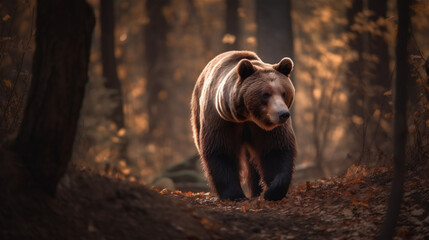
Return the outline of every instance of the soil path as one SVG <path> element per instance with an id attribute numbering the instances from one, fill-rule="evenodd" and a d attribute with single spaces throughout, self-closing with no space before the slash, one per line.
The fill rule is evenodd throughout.
<path id="1" fill-rule="evenodd" d="M 57 198 L 50 197 L 36 191 L 14 194 L 7 193 L 1 197 L 0 222 L 0 239 L 375 239 L 385 214 L 390 185 L 391 173 L 388 169 L 374 169 L 370 171 L 360 168 L 350 170 L 346 177 L 323 179 L 297 186 L 289 192 L 287 198 L 278 202 L 272 202 L 256 199 L 240 202 L 220 202 L 213 196 L 208 193 L 195 193 L 169 192 L 165 190 L 157 192 L 135 183 L 126 182 L 81 171 L 70 170 L 62 181 L 58 189 Z M 405 186 L 405 193 L 396 235 L 400 239 L 429 239 L 429 180 L 425 177 L 414 175 L 408 177 Z"/>

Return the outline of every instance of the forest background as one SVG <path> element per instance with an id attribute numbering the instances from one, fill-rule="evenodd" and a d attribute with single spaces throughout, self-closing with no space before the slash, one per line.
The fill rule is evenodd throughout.
<path id="1" fill-rule="evenodd" d="M 395 58 L 394 50 L 397 25 L 395 1 L 388 0 L 372 1 L 353 0 L 345 1 L 322 0 L 310 1 L 262 1 L 230 0 L 146 1 L 130 0 L 102 1 L 90 0 L 97 19 L 91 47 L 89 77 L 73 151 L 73 164 L 78 167 L 128 180 L 149 183 L 162 174 L 169 165 L 193 158 L 196 153 L 189 121 L 189 106 L 192 90 L 198 75 L 211 58 L 222 52 L 234 49 L 250 50 L 258 53 L 264 62 L 275 63 L 286 55 L 295 60 L 295 69 L 292 80 L 296 88 L 296 97 L 293 109 L 294 128 L 297 136 L 299 156 L 295 164 L 297 172 L 303 171 L 302 176 L 297 173 L 295 180 L 300 181 L 341 174 L 352 164 L 390 165 L 393 156 L 392 141 L 392 83 L 394 78 Z M 35 29 L 35 2 L 26 0 L 10 1 L 1 2 L 0 15 L 2 22 L 0 32 L 0 145 L 14 138 L 19 128 L 30 83 Z M 407 163 L 415 166 L 427 164 L 429 119 L 428 86 L 423 67 L 429 52 L 429 0 L 415 0 L 412 7 L 409 52 L 413 80 L 408 82 L 409 93 Z"/>

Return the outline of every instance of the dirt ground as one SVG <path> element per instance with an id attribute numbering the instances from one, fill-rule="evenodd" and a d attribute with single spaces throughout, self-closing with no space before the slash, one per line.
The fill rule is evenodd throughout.
<path id="1" fill-rule="evenodd" d="M 290 190 L 286 199 L 278 202 L 270 202 L 259 199 L 253 199 L 241 202 L 220 202 L 212 194 L 161 190 L 152 190 L 142 185 L 101 176 L 84 171 L 69 170 L 59 185 L 56 197 L 47 196 L 35 190 L 30 190 L 14 194 L 6 193 L 1 197 L 0 222 L 0 239 L 185 239 L 374 239 L 377 235 L 385 213 L 390 189 L 391 171 L 387 169 L 367 169 L 355 167 L 344 176 L 318 180 L 297 186 Z M 429 178 L 411 173 L 407 178 L 404 199 L 397 229 L 396 239 L 429 239 Z"/>

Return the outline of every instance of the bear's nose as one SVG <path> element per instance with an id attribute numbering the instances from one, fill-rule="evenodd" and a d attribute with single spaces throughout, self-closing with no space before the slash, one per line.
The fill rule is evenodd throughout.
<path id="1" fill-rule="evenodd" d="M 280 122 L 282 122 L 282 123 L 286 121 L 290 116 L 290 112 L 287 110 L 282 110 L 278 112 Z"/>

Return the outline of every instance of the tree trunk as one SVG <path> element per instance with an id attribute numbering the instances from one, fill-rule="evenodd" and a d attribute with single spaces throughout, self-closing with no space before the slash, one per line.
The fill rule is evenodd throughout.
<path id="1" fill-rule="evenodd" d="M 368 87 L 374 90 L 372 95 L 369 99 L 368 106 L 366 107 L 367 111 L 366 116 L 371 119 L 374 112 L 380 110 L 382 115 L 391 112 L 391 107 L 388 103 L 390 99 L 385 96 L 384 93 L 391 88 L 391 76 L 389 68 L 390 60 L 387 43 L 383 35 L 388 31 L 385 27 L 381 28 L 383 36 L 376 36 L 373 34 L 369 34 L 369 41 L 368 45 L 369 54 L 377 56 L 378 61 L 372 63 L 372 67 L 369 71 L 373 77 L 371 79 L 371 83 Z M 372 132 L 368 137 L 377 144 L 391 141 L 390 135 L 391 137 L 390 131 L 381 127 L 378 121 L 373 122 L 373 126 L 368 129 Z M 387 10 L 387 0 L 381 0 L 377 1 L 368 1 L 368 9 L 374 12 L 374 16 L 370 17 L 369 20 L 375 22 L 380 18 L 385 19 Z M 392 152 L 390 147 L 380 147 L 381 151 Z"/>
<path id="2" fill-rule="evenodd" d="M 258 27 L 257 33 L 258 49 L 258 53 L 263 61 L 273 64 L 278 62 L 285 56 L 293 58 L 293 37 L 291 19 L 291 0 L 257 0 L 256 5 L 256 15 Z"/>
<path id="3" fill-rule="evenodd" d="M 380 94 L 376 94 L 373 99 L 378 106 L 375 106 L 380 108 L 380 105 L 385 105 L 384 108 L 386 108 L 388 104 L 382 104 L 385 100 L 383 93 L 388 90 L 391 86 L 389 66 L 390 59 L 388 51 L 388 46 L 383 36 L 371 36 L 369 45 L 369 49 L 370 53 L 376 55 L 379 61 L 375 65 L 373 71 L 375 78 L 373 83 L 377 85 L 383 89 Z M 375 22 L 377 19 L 381 18 L 385 19 L 387 10 L 387 0 L 380 0 L 376 1 L 368 1 L 368 9 L 374 12 L 374 16 L 370 17 L 369 21 L 370 20 Z M 384 34 L 387 30 L 385 27 L 383 31 Z"/>
<path id="4" fill-rule="evenodd" d="M 146 26 L 145 31 L 145 36 L 146 40 L 145 45 L 147 73 L 148 112 L 149 122 L 149 133 L 148 138 L 161 140 L 168 126 L 164 124 L 169 117 L 169 107 L 166 101 L 168 97 L 168 90 L 165 82 L 171 79 L 171 75 L 166 70 L 169 64 L 167 43 L 168 24 L 163 13 L 164 8 L 170 4 L 169 0 L 147 0 L 146 5 L 147 13 L 149 18 L 149 22 Z"/>
<path id="5" fill-rule="evenodd" d="M 362 107 L 358 103 L 359 101 L 363 102 L 363 74 L 363 65 L 362 53 L 364 52 L 363 41 L 364 43 L 363 37 L 361 34 L 352 30 L 352 25 L 355 24 L 355 18 L 358 13 L 363 11 L 363 0 L 352 0 L 352 4 L 351 8 L 347 10 L 347 16 L 348 22 L 347 31 L 353 33 L 354 37 L 349 40 L 349 45 L 352 50 L 357 52 L 358 58 L 354 61 L 349 63 L 347 75 L 347 83 L 349 87 L 349 100 L 349 112 L 350 116 L 356 115 L 361 116 L 363 115 L 362 111 Z"/>
<path id="6" fill-rule="evenodd" d="M 118 130 L 125 128 L 123 105 L 123 100 L 121 84 L 118 77 L 117 70 L 117 66 L 114 51 L 115 50 L 114 33 L 115 18 L 114 13 L 114 0 L 100 0 L 100 13 L 101 35 L 101 52 L 103 71 L 103 76 L 105 79 L 105 87 L 110 90 L 114 91 L 113 99 L 117 102 L 117 106 L 113 110 L 110 118 L 116 125 Z M 121 139 L 118 159 L 127 159 L 127 143 L 125 139 Z"/>
<path id="7" fill-rule="evenodd" d="M 233 41 L 224 43 L 226 44 L 226 49 L 227 51 L 232 50 L 239 50 L 240 35 L 239 22 L 238 12 L 239 4 L 239 0 L 226 0 L 226 31 L 225 35 L 229 35 L 234 36 L 234 37 Z"/>
<path id="8" fill-rule="evenodd" d="M 100 0 L 100 13 L 101 35 L 101 51 L 103 70 L 103 75 L 106 79 L 105 85 L 107 89 L 111 89 L 115 91 L 118 98 L 119 105 L 114 111 L 111 117 L 117 125 L 118 129 L 124 127 L 124 121 L 123 104 L 121 86 L 118 76 L 117 71 L 117 66 L 115 57 L 114 52 L 115 47 L 114 42 L 114 24 L 115 20 L 114 13 L 114 0 Z"/>
<path id="9" fill-rule="evenodd" d="M 15 150 L 21 157 L 24 164 L 31 174 L 35 185 L 51 194 L 55 194 L 57 183 L 64 173 L 72 153 L 72 147 L 76 131 L 79 114 L 84 94 L 85 86 L 88 80 L 88 67 L 91 39 L 95 21 L 92 9 L 84 0 L 37 0 L 36 47 L 33 60 L 33 75 L 26 108 L 24 113 L 24 117 L 20 131 L 15 142 Z"/>
<path id="10" fill-rule="evenodd" d="M 407 133 L 407 113 L 406 109 L 407 103 L 407 83 L 410 79 L 410 69 L 408 61 L 408 55 L 407 51 L 409 31 L 410 21 L 409 12 L 410 2 L 407 0 L 397 0 L 398 16 L 398 30 L 396 48 L 396 79 L 394 89 L 395 91 L 394 114 L 394 173 L 390 196 L 388 205 L 388 209 L 382 227 L 380 234 L 379 239 L 392 239 L 395 232 L 395 227 L 398 217 L 403 194 L 403 185 L 405 173 L 405 152 Z"/>

